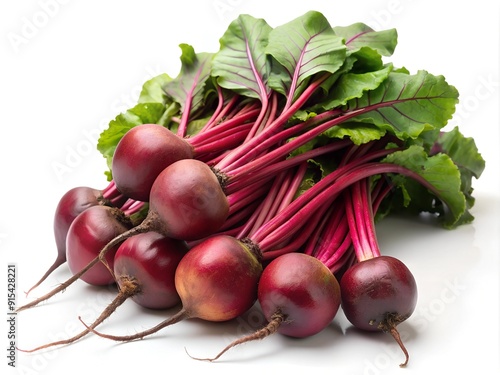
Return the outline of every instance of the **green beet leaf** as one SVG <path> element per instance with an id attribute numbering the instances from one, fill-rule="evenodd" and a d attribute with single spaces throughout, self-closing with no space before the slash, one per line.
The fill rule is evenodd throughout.
<path id="1" fill-rule="evenodd" d="M 416 138 L 423 132 L 432 129 L 439 129 L 445 126 L 454 113 L 458 98 L 458 92 L 455 87 L 448 84 L 443 76 L 434 76 L 422 70 L 414 75 L 396 72 L 391 72 L 387 78 L 376 89 L 365 92 L 362 97 L 350 100 L 345 107 L 345 112 L 350 114 L 350 120 L 369 123 L 391 132 L 401 139 Z M 360 113 L 353 118 L 355 113 Z"/>
<path id="2" fill-rule="evenodd" d="M 210 53 L 200 53 L 196 54 L 193 47 L 187 44 L 181 44 L 180 47 L 182 51 L 181 60 L 181 70 L 178 76 L 174 79 L 166 83 L 163 88 L 167 95 L 180 105 L 182 116 L 178 129 L 178 135 L 182 137 L 186 135 L 186 129 L 191 115 L 204 105 L 205 101 L 205 88 L 207 80 L 210 78 L 211 68 L 211 61 L 214 55 Z"/>
<path id="3" fill-rule="evenodd" d="M 459 168 L 461 176 L 461 189 L 466 197 L 469 209 L 474 205 L 475 199 L 472 195 L 473 191 L 472 182 L 473 178 L 479 179 L 485 168 L 485 161 L 479 152 L 473 138 L 464 136 L 459 130 L 458 127 L 454 127 L 452 130 L 440 133 L 435 145 L 434 152 L 441 152 L 447 154 Z"/>
<path id="4" fill-rule="evenodd" d="M 378 140 L 380 139 L 387 133 L 386 130 L 369 123 L 357 122 L 344 122 L 327 130 L 323 134 L 331 138 L 342 138 L 349 137 L 354 144 L 359 145 L 367 143 L 371 141 Z"/>
<path id="5" fill-rule="evenodd" d="M 364 23 L 359 22 L 346 26 L 337 26 L 333 28 L 334 32 L 345 39 L 345 44 L 348 50 L 348 54 L 354 54 L 366 47 L 368 47 L 376 51 L 383 56 L 390 56 L 394 53 L 397 43 L 397 37 L 398 37 L 396 29 L 391 29 L 376 31 Z"/>
<path id="6" fill-rule="evenodd" d="M 186 106 L 189 106 L 190 112 L 193 112 L 203 105 L 204 101 L 204 90 L 206 83 L 210 76 L 212 53 L 201 53 L 195 54 L 193 47 L 186 44 L 181 44 L 180 47 L 182 51 L 181 60 L 182 64 L 180 74 L 174 79 L 172 79 L 163 85 L 163 89 L 167 95 L 180 104 L 182 113 L 186 111 Z"/>
<path id="7" fill-rule="evenodd" d="M 400 194 L 393 194 L 390 210 L 401 211 L 417 213 L 425 212 L 438 215 L 444 227 L 450 229 L 472 220 L 472 216 L 467 208 L 466 199 L 461 188 L 461 178 L 460 171 L 453 161 L 447 154 L 439 153 L 430 157 L 422 147 L 414 145 L 404 150 L 394 152 L 385 158 L 384 162 L 394 163 L 405 167 L 417 173 L 435 187 L 435 191 L 430 191 L 417 181 L 403 176 L 397 175 L 391 177 L 394 184 L 401 189 Z"/>
<path id="8" fill-rule="evenodd" d="M 360 73 L 350 72 L 341 75 L 335 84 L 330 90 L 325 100 L 314 108 L 320 107 L 324 110 L 328 110 L 345 105 L 350 100 L 357 98 L 359 98 L 367 91 L 376 89 L 389 75 L 393 68 L 392 64 L 388 64 L 379 70 Z"/>
<path id="9" fill-rule="evenodd" d="M 392 29 L 376 31 L 365 24 L 360 22 L 344 27 L 338 26 L 334 28 L 335 33 L 344 38 L 347 49 L 347 56 L 356 58 L 356 63 L 353 69 L 356 72 L 376 71 L 382 68 L 384 64 L 383 57 L 388 57 L 393 54 L 397 44 L 397 33 L 396 29 Z"/>
<path id="10" fill-rule="evenodd" d="M 165 73 L 164 73 L 152 78 L 144 83 L 139 97 L 138 99 L 138 103 L 159 103 L 166 104 L 169 100 L 163 88 L 165 84 L 171 81 L 173 79 Z"/>
<path id="11" fill-rule="evenodd" d="M 318 73 L 323 72 L 334 73 L 343 65 L 346 54 L 346 49 L 342 38 L 335 34 L 327 19 L 320 12 L 310 11 L 300 17 L 273 29 L 269 35 L 269 42 L 265 52 L 273 57 L 272 73 L 269 79 L 269 85 L 276 91 L 288 97 L 286 107 L 290 106 L 303 89 L 309 78 Z"/>
<path id="12" fill-rule="evenodd" d="M 271 91 L 267 84 L 270 68 L 270 63 L 265 53 L 265 48 L 268 41 L 268 37 L 271 27 L 262 19 L 257 19 L 248 15 L 240 15 L 237 19 L 232 22 L 220 40 L 220 49 L 215 55 L 212 64 L 212 76 L 216 78 L 219 85 L 224 88 L 232 90 L 242 95 L 266 101 Z"/>

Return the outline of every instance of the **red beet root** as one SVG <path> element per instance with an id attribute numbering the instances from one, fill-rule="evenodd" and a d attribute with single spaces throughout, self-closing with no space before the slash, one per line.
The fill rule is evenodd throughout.
<path id="1" fill-rule="evenodd" d="M 350 230 L 354 250 L 358 262 L 346 270 L 341 279 L 340 283 L 342 300 L 341 305 L 348 320 L 357 328 L 370 331 L 383 331 L 391 334 L 404 352 L 406 361 L 399 366 L 404 367 L 408 363 L 409 355 L 401 339 L 396 326 L 410 317 L 415 308 L 418 296 L 416 282 L 412 274 L 405 264 L 393 257 L 381 255 L 375 231 L 371 195 L 369 188 L 369 180 L 364 180 L 354 183 L 351 188 L 344 192 L 346 200 L 346 215 Z"/>
<path id="2" fill-rule="evenodd" d="M 344 274 L 340 282 L 342 301 L 342 308 L 349 321 L 357 328 L 370 331 L 381 331 L 389 333 L 394 337 L 405 354 L 406 360 L 401 366 L 405 366 L 408 361 L 408 353 L 401 340 L 396 326 L 410 317 L 416 306 L 418 292 L 415 279 L 407 267 L 398 259 L 388 256 L 378 256 L 358 263 L 350 267 Z"/>
<path id="3" fill-rule="evenodd" d="M 162 170 L 177 160 L 191 158 L 193 157 L 193 149 L 191 145 L 168 129 L 162 126 L 154 124 L 143 124 L 130 129 L 122 138 L 118 144 L 113 156 L 112 166 L 113 178 L 119 191 L 127 197 L 141 201 L 149 201 L 151 188 L 156 178 Z"/>
<path id="4" fill-rule="evenodd" d="M 267 320 L 272 321 L 271 317 L 278 312 L 284 317 L 284 322 L 278 327 L 278 332 L 285 335 L 299 338 L 311 336 L 319 332 L 331 323 L 340 306 L 340 288 L 337 280 L 326 266 L 314 257 L 301 253 L 287 253 L 273 260 L 264 270 L 259 283 L 258 294 L 258 299 Z"/>
<path id="5" fill-rule="evenodd" d="M 226 196 L 214 172 L 203 162 L 193 159 L 185 159 L 174 163 L 160 173 L 151 189 L 150 211 L 156 212 L 161 222 L 160 230 L 170 237 L 185 240 L 194 240 L 203 238 L 216 232 L 222 225 L 226 219 L 229 211 L 229 204 Z M 145 219 L 146 224 L 149 219 Z"/>
<path id="6" fill-rule="evenodd" d="M 415 279 L 407 267 L 398 259 L 388 256 L 378 256 L 355 264 L 346 271 L 341 280 L 342 296 L 342 307 L 349 321 L 357 327 L 365 330 L 376 331 L 380 330 L 389 332 L 392 326 L 400 323 L 408 318 L 414 311 L 417 300 L 417 288 Z"/>
<path id="7" fill-rule="evenodd" d="M 93 206 L 84 211 L 74 220 L 69 229 L 67 240 L 66 253 L 68 265 L 73 275 L 77 274 L 93 260 L 100 252 L 102 248 L 112 239 L 131 228 L 131 224 L 119 209 L 113 208 L 106 206 Z M 95 263 L 80 279 L 92 285 L 100 286 L 112 284 L 116 281 L 109 269 L 113 269 L 114 255 L 119 246 L 114 246 L 106 255 L 104 259 L 107 264 L 108 268 L 102 263 Z"/>
<path id="8" fill-rule="evenodd" d="M 183 241 L 171 239 L 156 232 L 149 232 L 136 235 L 124 241 L 119 247 L 115 255 L 114 264 L 114 273 L 119 287 L 123 288 L 125 283 L 136 281 L 141 291 L 132 295 L 132 300 L 143 307 L 154 309 L 165 309 L 173 307 L 180 302 L 180 298 L 175 288 L 175 271 L 181 259 L 188 251 L 187 244 Z"/>
<path id="9" fill-rule="evenodd" d="M 257 296 L 257 284 L 262 272 L 262 266 L 257 256 L 247 247 L 240 242 L 229 236 L 220 235 L 212 237 L 192 248 L 180 263 L 175 276 L 176 287 L 182 299 L 184 308 L 190 316 L 209 321 L 226 321 L 234 318 L 246 311 L 255 303 Z"/>

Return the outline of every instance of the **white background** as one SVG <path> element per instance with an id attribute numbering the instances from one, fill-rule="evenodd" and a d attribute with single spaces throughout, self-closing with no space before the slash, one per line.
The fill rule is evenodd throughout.
<path id="1" fill-rule="evenodd" d="M 218 363 L 197 362 L 186 356 L 185 347 L 195 356 L 212 356 L 239 332 L 246 332 L 257 324 L 254 312 L 225 324 L 211 324 L 193 320 L 181 322 L 141 342 L 118 344 L 92 335 L 72 345 L 30 355 L 18 352 L 16 369 L 9 369 L 9 374 L 65 374 L 76 370 L 131 374 L 141 372 L 170 373 L 174 366 L 217 374 L 258 369 L 303 372 L 312 367 L 339 374 L 466 373 L 494 374 L 499 371 L 499 140 L 499 2 L 478 0 L 474 2 L 373 0 L 359 1 L 244 1 L 240 0 L 172 1 L 100 1 L 41 0 L 3 3 L 0 7 L 0 166 L 0 251 L 1 257 L 0 304 L 6 304 L 6 264 L 17 263 L 19 304 L 25 301 L 22 291 L 28 289 L 56 257 L 52 229 L 53 212 L 61 195 L 73 186 L 84 185 L 102 188 L 106 185 L 104 160 L 95 148 L 98 135 L 117 114 L 134 104 L 143 81 L 163 72 L 175 76 L 179 69 L 179 43 L 189 43 L 198 51 L 216 52 L 219 38 L 240 12 L 263 18 L 272 26 L 280 25 L 312 9 L 323 12 L 333 26 L 362 21 L 376 29 L 397 28 L 400 42 L 391 61 L 414 72 L 419 69 L 442 75 L 461 92 L 461 103 L 450 125 L 459 125 L 464 134 L 474 138 L 488 165 L 481 179 L 474 181 L 476 202 L 472 212 L 476 222 L 450 232 L 424 222 L 390 219 L 379 224 L 379 238 L 383 253 L 398 256 L 411 268 L 419 285 L 419 300 L 415 314 L 399 327 L 412 357 L 406 371 L 398 367 L 403 355 L 388 334 L 367 334 L 351 329 L 340 311 L 329 329 L 305 340 L 293 340 L 277 335 L 233 349 Z M 26 349 L 70 335 L 81 328 L 76 318 L 80 314 L 90 322 L 112 298 L 114 292 L 90 287 L 81 282 L 37 308 L 20 313 L 17 317 L 18 346 Z M 172 312 L 148 312 L 128 301 L 99 328 L 119 335 L 134 332 L 154 325 Z M 39 296 L 70 276 L 64 265 L 32 295 Z M 0 364 L 3 374 L 7 365 L 7 322 L 0 327 Z"/>

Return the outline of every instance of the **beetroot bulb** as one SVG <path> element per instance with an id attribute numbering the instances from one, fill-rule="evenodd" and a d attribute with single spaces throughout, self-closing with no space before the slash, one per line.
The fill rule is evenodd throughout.
<path id="1" fill-rule="evenodd" d="M 81 186 L 75 187 L 69 190 L 60 198 L 54 214 L 53 225 L 54 237 L 56 245 L 57 253 L 56 259 L 43 275 L 26 293 L 26 296 L 48 278 L 53 271 L 66 262 L 66 240 L 68 231 L 71 224 L 78 215 L 85 210 L 90 207 L 98 205 L 105 205 L 118 207 L 125 203 L 126 199 L 122 194 L 117 191 L 114 183 L 112 180 L 105 189 L 101 190 L 85 186 Z"/>
<path id="2" fill-rule="evenodd" d="M 67 260 L 69 268 L 72 274 L 75 275 L 93 259 L 99 253 L 101 248 L 111 239 L 131 228 L 132 224 L 128 217 L 125 216 L 121 210 L 105 206 L 94 206 L 81 213 L 73 222 L 68 232 L 67 243 Z M 114 246 L 106 255 L 103 262 L 94 264 L 80 279 L 91 285 L 98 286 L 104 286 L 112 284 L 115 282 L 113 275 L 109 270 L 113 268 L 114 256 L 118 247 Z"/>
<path id="3" fill-rule="evenodd" d="M 277 326 L 277 332 L 287 336 L 301 338 L 312 336 L 318 333 L 331 323 L 340 306 L 340 287 L 338 281 L 327 267 L 317 259 L 302 253 L 292 252 L 280 256 L 271 261 L 265 268 L 259 283 L 258 294 L 258 299 L 266 318 L 271 324 L 278 319 L 283 323 Z"/>
<path id="4" fill-rule="evenodd" d="M 119 142 L 115 150 L 112 161 L 113 178 L 120 192 L 133 199 L 144 201 L 148 201 L 152 184 L 160 172 L 166 167 L 175 161 L 187 158 L 193 158 L 194 152 L 192 147 L 187 142 L 165 127 L 154 124 L 143 124 L 132 128 L 126 132 Z"/>
<path id="5" fill-rule="evenodd" d="M 347 269 L 343 275 L 340 282 L 342 299 L 341 306 L 348 320 L 356 327 L 363 330 L 390 333 L 400 346 L 405 356 L 405 361 L 399 365 L 405 367 L 409 359 L 409 354 L 403 343 L 396 327 L 410 317 L 415 309 L 418 295 L 416 280 L 406 265 L 397 258 L 380 254 L 374 227 L 370 187 L 370 180 L 366 179 L 353 184 L 352 188 L 343 192 L 346 196 L 346 213 L 354 251 L 358 262 Z"/>
<path id="6" fill-rule="evenodd" d="M 151 188 L 148 212 L 143 221 L 127 231 L 116 236 L 104 244 L 98 257 L 102 259 L 110 248 L 112 248 L 127 239 L 140 233 L 155 231 L 171 238 L 186 241 L 199 239 L 210 235 L 217 231 L 226 220 L 229 210 L 229 202 L 216 176 L 207 164 L 195 159 L 181 159 L 168 166 L 159 174 Z M 81 276 L 87 271 L 88 267 L 81 270 Z"/>
<path id="7" fill-rule="evenodd" d="M 180 298 L 175 288 L 175 272 L 178 265 L 189 249 L 185 241 L 173 239 L 154 231 L 139 234 L 129 238 L 120 245 L 115 255 L 114 264 L 114 272 L 116 281 L 121 289 L 125 288 L 127 283 L 137 283 L 137 288 L 131 299 L 140 306 L 150 309 L 167 309 L 175 306 L 180 303 Z"/>
<path id="8" fill-rule="evenodd" d="M 118 289 L 117 295 L 90 326 L 94 329 L 110 316 L 120 306 L 127 300 L 130 299 L 142 307 L 149 309 L 161 310 L 171 308 L 179 304 L 180 298 L 176 290 L 174 281 L 176 268 L 188 249 L 185 242 L 166 237 L 156 232 L 146 232 L 130 238 L 123 242 L 116 251 L 113 270 Z M 85 329 L 81 332 L 68 339 L 55 341 L 23 352 L 32 352 L 48 348 L 53 346 L 70 344 L 89 334 L 89 329 Z"/>

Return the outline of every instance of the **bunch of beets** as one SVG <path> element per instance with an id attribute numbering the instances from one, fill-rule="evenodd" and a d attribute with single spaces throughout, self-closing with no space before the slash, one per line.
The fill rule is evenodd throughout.
<path id="1" fill-rule="evenodd" d="M 396 29 L 377 31 L 362 23 L 333 27 L 321 13 L 313 11 L 275 28 L 249 15 L 239 15 L 220 39 L 220 50 L 215 53 L 196 53 L 191 45 L 181 44 L 181 71 L 175 79 L 164 73 L 144 83 L 137 105 L 114 118 L 100 137 L 97 147 L 108 162 L 108 185 L 102 190 L 81 186 L 64 193 L 56 209 L 54 226 L 58 257 L 33 290 L 61 265 L 67 263 L 73 276 L 53 290 L 17 309 L 28 309 L 66 289 L 78 279 L 95 286 L 116 285 L 117 296 L 94 322 L 84 326 L 80 335 L 25 351 L 72 343 L 91 332 L 113 340 L 127 341 L 141 339 L 181 320 L 195 318 L 213 322 L 233 320 L 257 304 L 268 324 L 225 347 L 211 362 L 238 344 L 280 333 L 291 337 L 309 337 L 328 327 L 340 309 L 355 328 L 391 333 L 405 354 L 404 367 L 410 358 L 396 327 L 411 316 L 417 304 L 417 284 L 411 272 L 400 260 L 380 253 L 374 223 L 390 214 L 404 212 L 416 215 L 430 215 L 448 230 L 474 220 L 469 210 L 474 205 L 471 180 L 479 177 L 486 166 L 472 139 L 464 137 L 457 128 L 444 131 L 458 101 L 458 91 L 443 78 L 422 70 L 414 74 L 385 60 L 394 52 L 397 40 Z M 111 336 L 95 329 L 128 298 L 148 309 L 170 309 L 179 305 L 178 312 L 157 326 L 130 336 Z"/>

